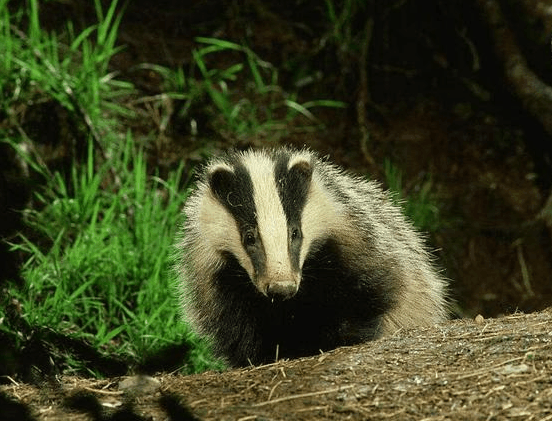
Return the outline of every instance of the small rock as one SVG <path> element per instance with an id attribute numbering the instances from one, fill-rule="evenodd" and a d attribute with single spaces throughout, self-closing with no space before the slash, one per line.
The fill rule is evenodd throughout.
<path id="1" fill-rule="evenodd" d="M 158 380 L 150 376 L 144 375 L 137 375 L 135 376 L 129 377 L 119 383 L 118 388 L 123 391 L 131 393 L 136 395 L 140 395 L 149 394 L 154 392 L 160 388 L 161 384 Z"/>
<path id="2" fill-rule="evenodd" d="M 505 366 L 494 371 L 498 374 L 506 375 L 515 374 L 519 374 L 524 373 L 530 371 L 530 367 L 528 365 L 524 364 L 516 365 L 509 364 Z"/>

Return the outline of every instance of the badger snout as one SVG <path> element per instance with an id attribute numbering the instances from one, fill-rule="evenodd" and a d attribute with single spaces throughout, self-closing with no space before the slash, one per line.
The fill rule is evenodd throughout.
<path id="1" fill-rule="evenodd" d="M 272 299 L 284 300 L 292 298 L 297 292 L 298 288 L 294 282 L 290 281 L 281 281 L 279 282 L 273 282 L 268 284 L 266 288 L 266 296 Z"/>
<path id="2" fill-rule="evenodd" d="M 300 272 L 292 269 L 289 259 L 285 258 L 275 259 L 267 261 L 266 269 L 257 279 L 255 283 L 261 293 L 273 301 L 278 300 L 280 301 L 289 299 L 295 296 L 299 288 L 301 277 Z"/>

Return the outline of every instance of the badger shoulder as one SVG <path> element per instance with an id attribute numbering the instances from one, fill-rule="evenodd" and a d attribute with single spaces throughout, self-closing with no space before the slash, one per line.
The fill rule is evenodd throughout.
<path id="1" fill-rule="evenodd" d="M 383 267 L 391 271 L 389 281 L 394 283 L 393 292 L 393 305 L 383 317 L 380 334 L 388 334 L 404 327 L 435 324 L 447 319 L 449 310 L 447 282 L 440 274 L 434 263 L 434 258 L 429 251 L 422 235 L 405 216 L 401 207 L 394 201 L 390 192 L 383 190 L 378 182 L 351 174 L 332 164 L 318 159 L 310 194 L 321 197 L 330 196 L 328 201 L 337 212 L 326 219 L 326 226 L 332 227 L 332 234 L 342 245 L 352 264 L 359 264 L 368 270 Z M 316 208 L 319 203 L 319 199 L 308 202 L 311 206 L 305 207 L 305 223 L 317 224 L 322 211 Z M 323 193 L 315 192 L 322 189 Z"/>

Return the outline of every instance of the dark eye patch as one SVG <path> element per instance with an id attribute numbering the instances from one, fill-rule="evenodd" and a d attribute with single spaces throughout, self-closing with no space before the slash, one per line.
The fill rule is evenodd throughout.
<path id="1" fill-rule="evenodd" d="M 237 222 L 241 237 L 242 245 L 250 257 L 256 273 L 262 273 L 266 265 L 266 258 L 263 245 L 258 231 L 253 192 L 253 185 L 251 177 L 244 165 L 240 163 L 238 156 L 233 155 L 229 155 L 227 163 L 233 168 L 233 171 L 224 166 L 217 168 L 208 175 L 208 184 L 218 201 L 224 206 Z"/>
<path id="2" fill-rule="evenodd" d="M 288 224 L 288 233 L 290 260 L 295 269 L 299 269 L 299 259 L 302 243 L 301 218 L 303 209 L 306 202 L 312 176 L 313 168 L 311 163 L 305 160 L 299 160 L 288 170 L 290 155 L 283 153 L 278 157 L 275 168 L 275 177 L 281 202 Z"/>

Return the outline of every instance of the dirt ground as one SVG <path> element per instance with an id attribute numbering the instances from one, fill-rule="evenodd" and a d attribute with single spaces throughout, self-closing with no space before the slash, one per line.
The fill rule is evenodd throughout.
<path id="1" fill-rule="evenodd" d="M 18 419 L 55 420 L 63 419 L 130 420 L 338 420 L 392 419 L 409 420 L 552 420 L 552 307 L 541 312 L 514 315 L 493 319 L 456 320 L 431 328 L 400 331 L 393 336 L 359 346 L 342 348 L 313 357 L 279 362 L 263 366 L 186 376 L 166 374 L 155 377 L 130 377 L 93 380 L 71 377 L 61 377 L 40 385 L 16 384 L 0 386 L 0 400 L 4 400 L 0 414 L 8 407 L 7 402 L 16 399 L 28 408 L 13 404 L 11 415 Z"/>

